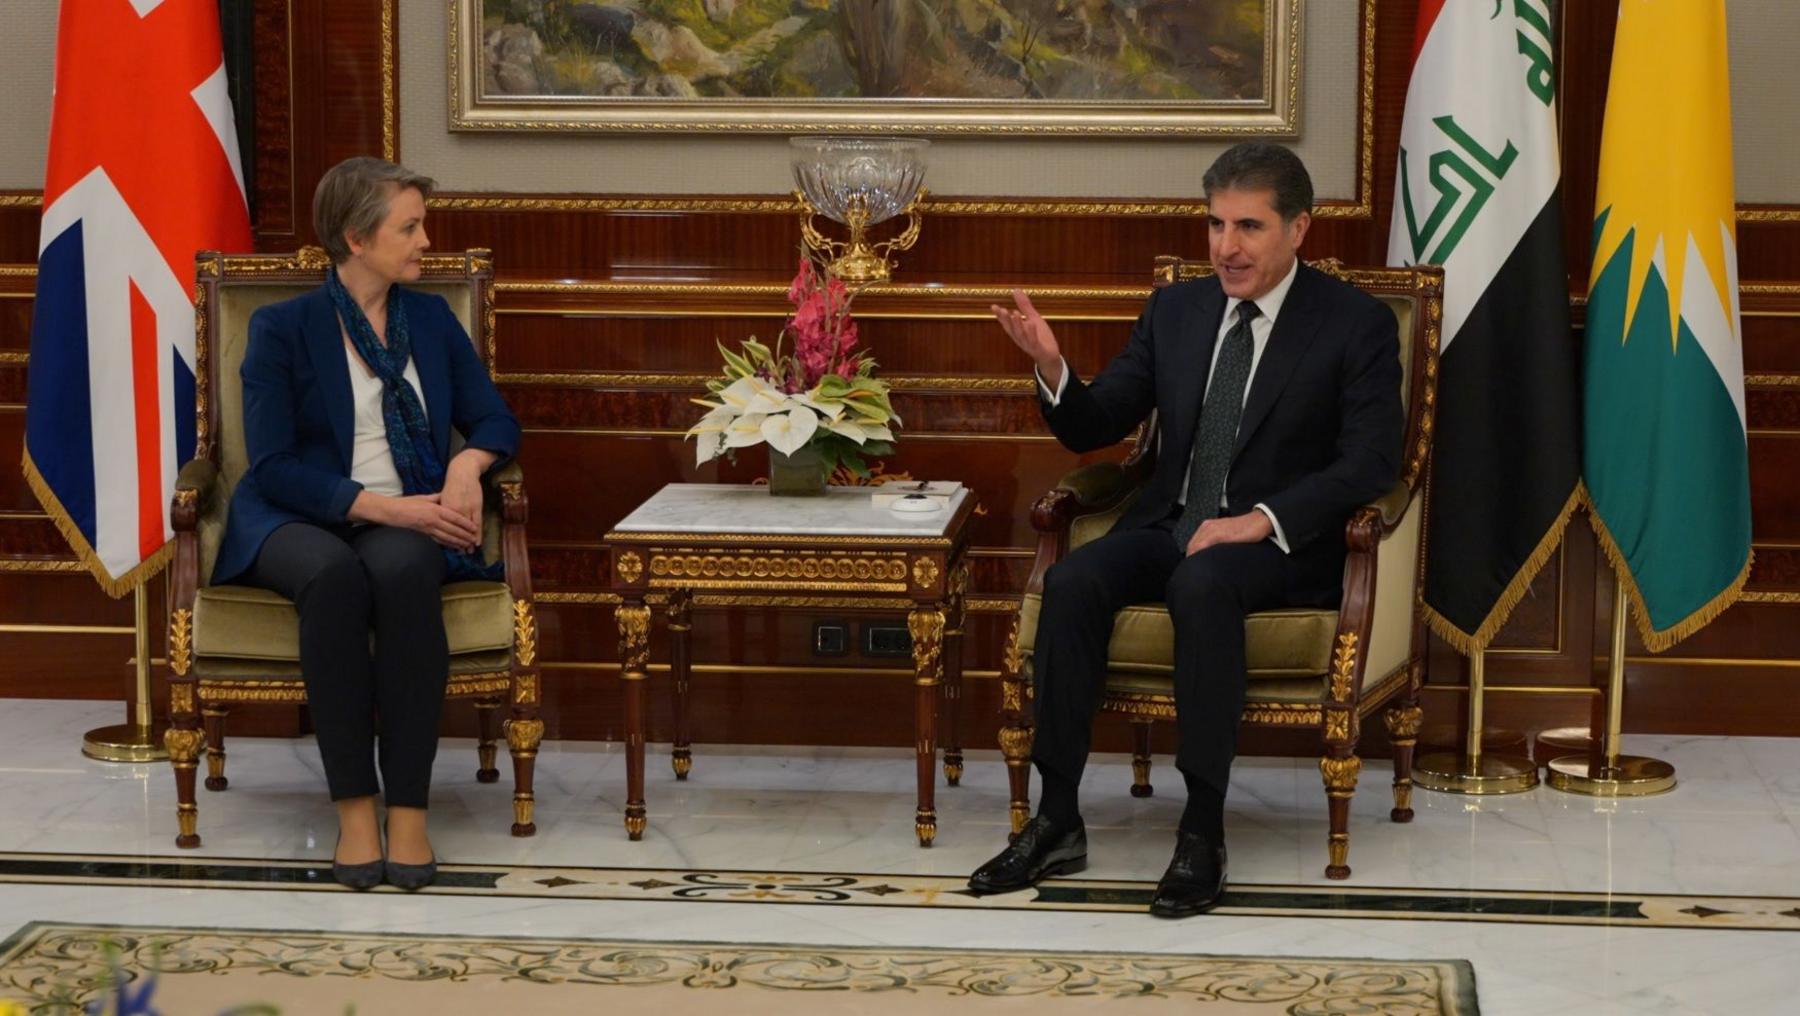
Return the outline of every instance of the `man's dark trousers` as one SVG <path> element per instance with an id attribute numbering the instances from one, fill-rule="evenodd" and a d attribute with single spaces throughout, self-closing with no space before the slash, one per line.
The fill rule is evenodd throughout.
<path id="1" fill-rule="evenodd" d="M 1146 527 L 1116 531 L 1074 550 L 1047 571 L 1033 657 L 1036 722 L 1033 760 L 1041 773 L 1078 786 L 1090 747 L 1092 723 L 1103 696 L 1108 648 L 1116 612 L 1130 605 L 1167 603 L 1174 628 L 1174 687 L 1179 735 L 1177 766 L 1191 785 L 1204 784 L 1224 799 L 1246 692 L 1245 615 L 1284 606 L 1334 606 L 1340 592 L 1305 577 L 1273 542 L 1216 545 L 1185 558 L 1170 530 L 1172 518 Z"/>

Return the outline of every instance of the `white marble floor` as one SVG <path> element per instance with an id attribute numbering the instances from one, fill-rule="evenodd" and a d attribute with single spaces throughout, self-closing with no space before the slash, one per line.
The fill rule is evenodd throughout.
<path id="1" fill-rule="evenodd" d="M 37 884 L 0 884 L 0 938 L 27 920 L 861 944 L 944 945 L 1462 959 L 1474 962 L 1483 1013 L 1790 1013 L 1800 933 L 1216 915 L 1169 923 L 1138 915 L 562 900 Z M 697 747 L 693 779 L 677 784 L 658 745 L 649 768 L 649 830 L 641 843 L 627 841 L 622 826 L 624 763 L 616 744 L 547 742 L 538 764 L 538 836 L 510 838 L 509 771 L 498 785 L 476 785 L 472 743 L 446 740 L 440 753 L 433 802 L 434 843 L 445 860 L 467 863 L 952 875 L 966 873 L 1005 843 L 1005 769 L 994 753 L 971 752 L 963 787 L 938 789 L 940 828 L 936 847 L 921 851 L 912 840 L 912 768 L 907 750 Z M 1671 760 L 1683 782 L 1671 795 L 1607 803 L 1540 790 L 1507 798 L 1469 799 L 1418 792 L 1411 826 L 1389 824 L 1386 762 L 1370 759 L 1352 811 L 1351 886 L 1610 893 L 1677 893 L 1800 897 L 1800 740 L 1634 737 L 1631 749 Z M 77 751 L 82 730 L 118 720 L 116 704 L 0 699 L 0 852 L 174 856 L 174 788 L 166 765 L 120 766 L 87 761 Z M 231 739 L 229 792 L 200 795 L 201 857 L 327 859 L 336 829 L 311 741 Z M 1227 819 L 1234 884 L 1324 884 L 1324 799 L 1313 760 L 1242 759 L 1235 772 Z M 1096 758 L 1083 789 L 1094 878 L 1154 881 L 1166 864 L 1181 783 L 1167 758 L 1153 776 L 1164 795 L 1133 800 L 1124 758 Z"/>

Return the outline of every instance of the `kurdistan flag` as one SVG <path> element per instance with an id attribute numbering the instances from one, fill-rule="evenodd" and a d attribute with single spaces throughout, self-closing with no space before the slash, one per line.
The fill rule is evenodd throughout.
<path id="1" fill-rule="evenodd" d="M 1444 266 L 1442 353 L 1433 455 L 1431 529 L 1423 592 L 1423 615 L 1434 631 L 1466 655 L 1485 649 L 1553 551 L 1578 498 L 1579 454 L 1577 359 L 1568 315 L 1568 281 L 1564 265 L 1550 0 L 1515 0 L 1503 8 L 1460 0 L 1422 0 L 1418 11 L 1413 68 L 1406 99 L 1389 254 L 1391 264 L 1435 263 Z"/>
<path id="2" fill-rule="evenodd" d="M 1602 546 L 1629 594 L 1644 644 L 1660 652 L 1703 626 L 1738 598 L 1751 564 L 1751 519 L 1736 252 L 1725 0 L 1621 0 L 1602 140 L 1585 347 L 1585 482 Z"/>

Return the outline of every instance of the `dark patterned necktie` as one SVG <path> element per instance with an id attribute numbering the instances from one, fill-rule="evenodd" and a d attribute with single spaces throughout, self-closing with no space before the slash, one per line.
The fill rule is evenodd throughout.
<path id="1" fill-rule="evenodd" d="M 1173 532 L 1177 545 L 1184 550 L 1203 520 L 1217 517 L 1242 412 L 1246 385 L 1250 375 L 1254 348 L 1251 322 L 1259 315 L 1259 307 L 1246 300 L 1237 306 L 1238 320 L 1223 338 L 1206 392 L 1194 440 L 1184 509 Z"/>

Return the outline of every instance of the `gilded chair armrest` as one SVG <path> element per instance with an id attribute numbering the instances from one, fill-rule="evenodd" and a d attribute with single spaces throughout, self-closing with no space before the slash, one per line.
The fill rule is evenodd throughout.
<path id="1" fill-rule="evenodd" d="M 496 498 L 501 522 L 500 552 L 507 584 L 514 599 L 528 601 L 532 599 L 530 570 L 525 528 L 528 515 L 528 499 L 524 488 L 522 467 L 515 461 L 511 461 L 485 476 L 491 511 Z"/>
<path id="2" fill-rule="evenodd" d="M 1412 501 L 1413 491 L 1404 481 L 1400 481 L 1386 494 L 1367 506 L 1377 509 L 1384 533 L 1392 531 L 1403 519 Z"/>
<path id="3" fill-rule="evenodd" d="M 1099 462 L 1080 467 L 1066 474 L 1058 482 L 1056 490 L 1070 492 L 1082 513 L 1105 510 L 1112 507 L 1135 487 L 1134 477 L 1129 469 L 1121 462 Z"/>
<path id="4" fill-rule="evenodd" d="M 214 502 L 219 468 L 211 459 L 199 458 L 185 463 L 179 472 L 171 506 L 171 526 L 175 533 L 173 556 L 170 568 L 170 608 L 174 625 L 173 612 L 183 612 L 190 623 L 198 587 L 203 584 L 199 571 L 200 553 L 198 527 L 200 516 Z"/>
<path id="5" fill-rule="evenodd" d="M 211 499 L 218 475 L 218 466 L 211 459 L 201 458 L 188 461 L 179 471 L 171 506 L 171 525 L 176 532 L 191 532 L 195 530 L 202 507 Z"/>
<path id="6" fill-rule="evenodd" d="M 1118 462 L 1099 462 L 1080 467 L 1064 475 L 1053 489 L 1038 499 L 1032 509 L 1032 524 L 1039 533 L 1065 533 L 1077 517 L 1109 511 L 1136 489 L 1138 479 L 1136 471 L 1127 464 Z"/>
<path id="7" fill-rule="evenodd" d="M 526 521 L 528 502 L 524 494 L 522 466 L 514 459 L 483 476 L 483 482 L 490 501 L 498 501 L 504 523 L 522 526 Z"/>

